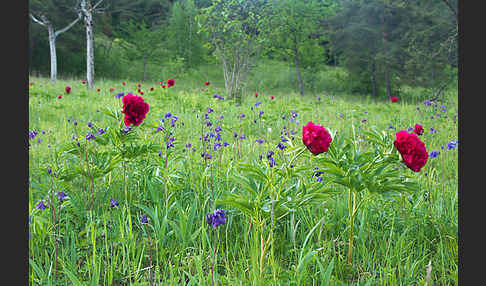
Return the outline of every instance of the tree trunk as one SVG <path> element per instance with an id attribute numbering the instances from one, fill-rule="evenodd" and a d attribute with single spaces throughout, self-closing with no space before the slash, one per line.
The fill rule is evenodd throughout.
<path id="1" fill-rule="evenodd" d="M 92 17 L 91 13 L 88 13 L 85 17 L 86 32 L 87 46 L 87 88 L 89 89 L 93 89 L 94 87 L 94 43 L 93 26 Z"/>
<path id="2" fill-rule="evenodd" d="M 374 97 L 378 97 L 377 84 L 376 74 L 376 70 L 375 61 L 373 57 L 372 56 L 371 63 L 371 71 L 370 71 L 372 79 L 372 92 Z"/>
<path id="3" fill-rule="evenodd" d="M 146 71 L 147 59 L 147 55 L 144 55 L 143 62 L 143 74 L 142 81 L 143 83 L 146 79 Z"/>
<path id="4" fill-rule="evenodd" d="M 297 78 L 299 88 L 300 96 L 304 96 L 304 93 L 303 84 L 300 71 L 299 62 L 298 52 L 296 39 L 294 36 L 294 44 L 293 48 L 295 61 L 295 65 Z"/>
<path id="5" fill-rule="evenodd" d="M 80 4 L 82 15 L 83 13 L 86 32 L 86 36 L 87 46 L 86 50 L 87 54 L 87 76 L 86 74 L 87 80 L 87 89 L 94 89 L 94 76 L 95 72 L 94 67 L 94 40 L 93 19 L 92 14 L 96 7 L 104 0 L 101 0 L 93 6 L 91 6 L 91 0 L 82 0 Z"/>
<path id="6" fill-rule="evenodd" d="M 372 91 L 373 97 L 378 97 L 377 82 L 376 75 L 376 71 L 375 52 L 374 46 L 373 44 L 372 50 L 370 54 L 370 59 L 371 63 L 370 66 L 370 70 L 372 86 Z"/>
<path id="7" fill-rule="evenodd" d="M 54 28 L 49 20 L 43 15 L 41 17 L 42 21 L 38 19 L 31 14 L 30 15 L 32 20 L 41 25 L 46 27 L 48 30 L 49 40 L 50 52 L 51 74 L 51 82 L 55 82 L 57 78 L 57 57 L 56 52 L 55 41 L 58 35 L 70 29 L 74 24 L 78 22 L 80 18 L 80 13 L 77 18 L 72 22 L 62 29 L 54 32 Z"/>
<path id="8" fill-rule="evenodd" d="M 391 98 L 392 94 L 391 93 L 391 85 L 390 76 L 390 72 L 388 67 L 386 67 L 385 72 L 385 76 L 386 90 L 386 94 L 388 98 Z"/>
<path id="9" fill-rule="evenodd" d="M 56 48 L 55 44 L 56 36 L 54 30 L 54 29 L 50 23 L 47 25 L 49 37 L 50 55 L 50 78 L 51 82 L 56 82 L 57 78 L 57 63 Z"/>

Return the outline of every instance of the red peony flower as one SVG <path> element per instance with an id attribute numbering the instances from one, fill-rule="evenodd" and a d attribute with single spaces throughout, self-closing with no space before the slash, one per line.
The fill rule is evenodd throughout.
<path id="1" fill-rule="evenodd" d="M 123 80 L 122 85 L 124 85 L 125 87 L 126 83 L 125 80 L 124 82 Z"/>
<path id="2" fill-rule="evenodd" d="M 414 133 L 420 136 L 421 135 L 424 133 L 424 129 L 423 129 L 422 125 L 418 124 L 416 124 L 413 131 L 414 131 Z"/>
<path id="3" fill-rule="evenodd" d="M 30 82 L 29 85 L 32 86 L 33 86 L 33 82 Z"/>
<path id="4" fill-rule="evenodd" d="M 313 154 L 317 155 L 324 152 L 327 152 L 329 147 L 332 140 L 331 136 L 327 130 L 319 124 L 315 124 L 310 120 L 307 125 L 303 126 L 303 131 L 302 140 L 304 144 L 309 150 Z"/>
<path id="5" fill-rule="evenodd" d="M 274 96 L 270 96 L 271 99 L 273 100 L 275 97 Z"/>
<path id="6" fill-rule="evenodd" d="M 397 102 L 398 100 L 398 98 L 396 97 L 391 97 L 391 101 L 393 102 Z"/>
<path id="7" fill-rule="evenodd" d="M 258 97 L 258 93 L 255 93 L 255 97 Z"/>
<path id="8" fill-rule="evenodd" d="M 100 92 L 102 90 L 99 88 L 97 88 L 97 91 Z"/>
<path id="9" fill-rule="evenodd" d="M 81 80 L 82 84 L 86 84 L 86 80 L 82 80 L 82 82 Z"/>
<path id="10" fill-rule="evenodd" d="M 153 91 L 154 89 L 154 87 L 152 87 L 151 86 L 150 91 Z"/>
<path id="11" fill-rule="evenodd" d="M 172 78 L 168 80 L 167 83 L 167 87 L 170 87 L 175 85 L 175 80 Z"/>
<path id="12" fill-rule="evenodd" d="M 56 98 L 61 99 L 63 97 L 60 95 Z"/>
<path id="13" fill-rule="evenodd" d="M 421 168 L 425 165 L 429 156 L 426 150 L 425 145 L 419 138 L 416 134 L 407 132 L 406 130 L 402 130 L 396 133 L 396 138 L 394 142 L 394 145 L 401 155 L 403 161 L 408 168 L 415 172 L 419 172 Z"/>
<path id="14" fill-rule="evenodd" d="M 70 93 L 71 89 L 71 87 L 69 86 L 67 86 L 65 87 L 65 91 L 68 95 Z"/>
<path id="15" fill-rule="evenodd" d="M 144 95 L 144 92 L 140 91 L 139 93 L 142 95 Z"/>
<path id="16" fill-rule="evenodd" d="M 121 112 L 125 114 L 124 121 L 125 125 L 128 126 L 131 124 L 137 126 L 141 124 L 145 118 L 149 110 L 149 106 L 144 100 L 141 96 L 134 95 L 129 93 L 122 98 L 123 108 Z"/>
<path id="17" fill-rule="evenodd" d="M 165 83 L 163 86 L 162 84 L 162 88 L 165 88 L 166 87 Z"/>
<path id="18" fill-rule="evenodd" d="M 210 84 L 209 81 L 206 81 L 204 84 L 207 86 L 211 85 Z"/>
<path id="19" fill-rule="evenodd" d="M 137 85 L 140 89 L 141 85 L 139 82 Z"/>
<path id="20" fill-rule="evenodd" d="M 140 94 L 141 90 L 140 88 L 136 90 L 138 91 L 136 92 L 139 92 Z"/>

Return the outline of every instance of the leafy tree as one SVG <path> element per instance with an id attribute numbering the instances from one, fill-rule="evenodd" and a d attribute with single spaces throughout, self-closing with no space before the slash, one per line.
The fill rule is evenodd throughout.
<path id="1" fill-rule="evenodd" d="M 198 33 L 198 26 L 195 18 L 198 12 L 198 11 L 193 0 L 183 0 L 174 3 L 172 8 L 167 31 L 167 45 L 169 50 L 178 58 L 182 58 L 186 69 L 192 67 L 199 65 L 202 61 L 204 51 L 203 46 L 202 35 Z"/>
<path id="2" fill-rule="evenodd" d="M 296 74 L 300 95 L 304 96 L 304 87 L 300 69 L 303 65 L 305 66 L 304 48 L 313 45 L 318 48 L 321 58 L 324 53 L 323 48 L 317 45 L 323 35 L 319 33 L 319 23 L 321 19 L 331 14 L 334 7 L 329 1 L 315 0 L 304 0 L 300 1 L 292 0 L 274 0 L 271 7 L 274 11 L 274 15 L 272 23 L 273 27 L 273 39 L 272 43 L 273 49 L 279 51 L 294 61 Z"/>
<path id="3" fill-rule="evenodd" d="M 215 48 L 215 52 L 222 64 L 225 82 L 225 88 L 230 98 L 235 98 L 239 101 L 241 100 L 242 86 L 253 63 L 252 61 L 260 52 L 268 31 L 271 10 L 266 0 L 216 0 L 207 8 L 202 9 L 202 13 L 198 16 L 198 20 L 201 26 L 201 31 Z"/>
<path id="4" fill-rule="evenodd" d="M 434 83 L 439 78 L 450 82 L 450 72 L 448 72 L 447 53 L 440 51 L 444 60 L 437 60 L 438 49 L 451 33 L 447 31 L 456 29 L 454 18 L 450 19 L 450 13 L 446 13 L 449 20 L 440 15 L 449 9 L 440 0 L 434 1 L 415 0 L 411 1 L 399 0 L 364 0 L 360 1 L 342 0 L 338 3 L 340 8 L 336 16 L 326 22 L 326 27 L 331 30 L 330 36 L 333 49 L 341 52 L 342 61 L 352 77 L 361 81 L 360 90 L 365 91 L 371 91 L 377 97 L 380 85 L 385 87 L 386 96 L 390 97 L 402 84 L 429 85 L 431 78 L 435 78 Z"/>
<path id="5" fill-rule="evenodd" d="M 160 54 L 162 47 L 164 35 L 163 30 L 157 27 L 151 28 L 143 21 L 140 23 L 136 23 L 133 21 L 129 21 L 124 25 L 122 25 L 119 42 L 129 56 L 131 60 L 143 60 L 143 72 L 141 80 L 146 81 L 146 68 L 148 60 L 152 59 L 156 55 Z"/>
<path id="6" fill-rule="evenodd" d="M 457 14 L 455 10 L 457 6 L 457 1 L 444 1 L 414 1 L 410 4 L 412 11 L 408 25 L 408 31 L 403 34 L 402 40 L 407 43 L 407 58 L 404 65 L 404 72 L 402 76 L 403 82 L 411 85 L 424 87 L 431 91 L 432 100 L 437 100 L 446 88 L 452 84 L 457 77 L 455 70 L 457 66 L 458 62 L 457 46 L 458 42 Z"/>

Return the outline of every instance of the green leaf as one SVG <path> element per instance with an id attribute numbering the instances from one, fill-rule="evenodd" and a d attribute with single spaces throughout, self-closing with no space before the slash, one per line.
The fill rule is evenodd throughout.
<path id="1" fill-rule="evenodd" d="M 73 285 L 78 286 L 83 286 L 84 284 L 70 271 L 65 267 L 64 266 L 63 270 L 70 280 Z"/>

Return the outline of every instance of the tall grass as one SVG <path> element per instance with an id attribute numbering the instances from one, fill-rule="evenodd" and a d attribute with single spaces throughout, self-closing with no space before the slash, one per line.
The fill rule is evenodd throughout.
<path id="1" fill-rule="evenodd" d="M 458 249 L 457 148 L 448 150 L 446 145 L 457 138 L 457 94 L 451 91 L 444 102 L 428 106 L 419 103 L 423 99 L 402 96 L 397 104 L 370 98 L 347 95 L 336 87 L 336 76 L 330 76 L 313 92 L 302 98 L 295 93 L 280 92 L 292 86 L 292 70 L 269 66 L 265 69 L 256 69 L 241 107 L 228 100 L 221 101 L 212 97 L 214 92 L 222 92 L 223 84 L 217 70 L 211 68 L 197 76 L 176 79 L 175 88 L 163 89 L 155 82 L 142 82 L 145 101 L 150 104 L 150 111 L 142 127 L 136 130 L 140 144 L 153 147 L 135 159 L 117 164 L 113 170 L 91 182 L 79 174 L 70 181 L 47 175 L 47 166 L 56 171 L 84 165 L 66 152 L 65 145 L 74 142 L 73 135 L 83 144 L 90 121 L 98 128 L 116 129 L 119 122 L 107 115 L 106 110 L 119 111 L 122 103 L 114 96 L 119 92 L 136 92 L 138 82 L 128 81 L 124 87 L 120 81 L 97 80 L 96 86 L 100 91 L 86 89 L 79 79 L 60 80 L 52 84 L 47 78 L 32 77 L 29 98 L 29 129 L 40 132 L 29 144 L 29 284 L 38 285 L 211 285 L 211 264 L 213 251 L 215 255 L 214 277 L 216 285 L 425 285 L 457 285 Z M 390 135 L 420 122 L 426 132 L 421 138 L 429 151 L 439 150 L 440 156 L 429 159 L 423 170 L 415 176 L 421 188 L 412 194 L 388 197 L 375 196 L 361 207 L 355 218 L 353 265 L 347 264 L 348 209 L 346 193 L 329 196 L 324 201 L 297 209 L 275 223 L 273 229 L 273 250 L 262 255 L 262 240 L 255 221 L 236 209 L 226 205 L 215 205 L 216 200 L 241 191 L 242 186 L 235 178 L 242 163 L 256 163 L 272 148 L 279 163 L 287 160 L 285 154 L 274 148 L 286 131 L 293 144 L 301 144 L 302 125 L 312 120 L 339 134 L 363 140 L 363 131 L 372 125 Z M 155 133 L 156 124 L 168 111 L 179 117 L 173 131 L 176 139 L 165 164 L 165 143 L 160 133 Z M 220 125 L 222 137 L 229 145 L 211 153 L 213 158 L 205 163 L 201 155 L 204 142 L 198 137 Z M 52 190 L 65 192 L 68 196 L 58 206 L 56 225 L 51 222 L 50 209 L 38 210 L 34 206 Z M 227 210 L 227 223 L 214 232 L 204 216 L 215 207 Z M 89 142 L 96 154 L 115 152 L 111 146 Z M 288 181 L 284 187 L 295 192 L 305 187 L 296 181 Z M 91 185 L 96 197 L 92 205 L 84 199 Z M 213 126 L 203 125 L 208 106 L 215 110 L 209 116 Z M 302 182 L 307 185 L 316 181 L 310 170 Z M 294 165 L 313 169 L 312 162 L 299 160 Z M 110 208 L 110 197 L 118 200 L 119 206 Z M 72 85 L 71 94 L 64 94 L 64 85 Z M 148 216 L 148 225 L 139 222 L 142 215 Z M 202 84 L 206 79 L 212 83 L 207 87 Z M 255 139 L 265 139 L 260 146 Z M 420 92 L 410 88 L 409 94 Z M 291 111 L 299 114 L 293 119 Z M 327 75 L 339 72 L 329 70 Z M 242 133 L 247 139 L 239 139 Z"/>

